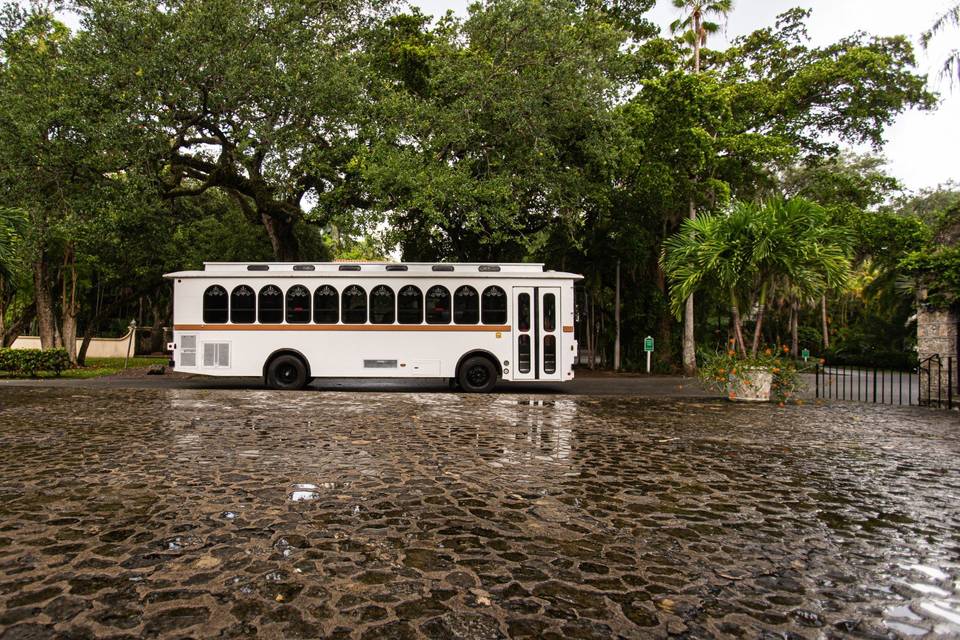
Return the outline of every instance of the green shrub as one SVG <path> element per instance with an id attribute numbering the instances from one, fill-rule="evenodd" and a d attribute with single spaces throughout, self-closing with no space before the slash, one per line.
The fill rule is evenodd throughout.
<path id="1" fill-rule="evenodd" d="M 70 366 L 70 361 L 66 350 L 61 348 L 44 350 L 36 349 L 18 349 L 2 348 L 0 352 L 0 371 L 13 373 L 19 375 L 34 376 L 39 371 L 53 372 L 59 375 L 62 371 Z"/>

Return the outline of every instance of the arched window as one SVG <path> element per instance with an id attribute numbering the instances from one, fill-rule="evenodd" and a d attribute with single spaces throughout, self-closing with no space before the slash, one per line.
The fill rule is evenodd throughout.
<path id="1" fill-rule="evenodd" d="M 476 290 L 472 286 L 465 285 L 460 287 L 455 291 L 453 303 L 454 315 L 454 322 L 458 324 L 476 324 L 479 322 L 480 310 L 480 298 Z"/>
<path id="2" fill-rule="evenodd" d="M 203 295 L 203 323 L 226 323 L 228 316 L 228 298 L 226 290 L 222 287 L 218 285 L 212 285 L 206 289 Z"/>
<path id="3" fill-rule="evenodd" d="M 401 324 L 421 324 L 423 321 L 423 298 L 421 290 L 417 287 L 412 285 L 407 285 L 399 290 L 397 306 L 398 314 L 398 322 Z"/>
<path id="4" fill-rule="evenodd" d="M 543 304 L 543 330 L 546 332 L 553 332 L 556 327 L 556 301 L 554 293 L 549 293 L 544 295 Z"/>
<path id="5" fill-rule="evenodd" d="M 506 324 L 507 320 L 507 297 L 503 289 L 497 286 L 489 286 L 484 291 L 482 295 L 482 322 L 485 324 Z"/>
<path id="6" fill-rule="evenodd" d="M 526 332 L 530 330 L 531 326 L 531 303 L 530 294 L 526 293 L 521 293 L 517 299 L 517 327 L 519 331 Z"/>
<path id="7" fill-rule="evenodd" d="M 341 297 L 342 307 L 342 321 L 346 324 L 362 324 L 366 323 L 367 317 L 367 301 L 365 289 L 357 285 L 351 285 L 344 290 Z"/>
<path id="8" fill-rule="evenodd" d="M 451 298 L 448 289 L 439 285 L 431 287 L 427 292 L 425 304 L 426 320 L 427 324 L 449 324 L 451 319 Z"/>
<path id="9" fill-rule="evenodd" d="M 283 322 L 283 295 L 280 289 L 274 285 L 266 285 L 259 291 L 258 298 L 258 321 L 262 324 L 278 324 Z"/>
<path id="10" fill-rule="evenodd" d="M 314 295 L 314 322 L 320 324 L 337 324 L 339 320 L 339 298 L 337 290 L 329 285 L 322 285 L 315 290 Z"/>
<path id="11" fill-rule="evenodd" d="M 250 324 L 255 322 L 256 298 L 255 292 L 251 287 L 244 285 L 240 285 L 234 288 L 230 296 L 230 314 L 231 322 L 235 324 Z"/>
<path id="12" fill-rule="evenodd" d="M 393 290 L 389 287 L 385 285 L 378 285 L 371 290 L 370 299 L 370 322 L 373 324 L 393 324 L 395 319 L 395 299 Z"/>
<path id="13" fill-rule="evenodd" d="M 286 321 L 289 323 L 305 324 L 310 322 L 310 292 L 304 285 L 294 285 L 287 290 L 286 297 Z"/>

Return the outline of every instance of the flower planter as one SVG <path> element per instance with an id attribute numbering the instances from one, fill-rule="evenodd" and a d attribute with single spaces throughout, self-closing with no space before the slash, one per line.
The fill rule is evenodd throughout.
<path id="1" fill-rule="evenodd" d="M 773 374 L 771 370 L 763 368 L 752 368 L 729 374 L 729 400 L 749 402 L 769 402 L 771 398 L 771 387 L 773 380 Z"/>

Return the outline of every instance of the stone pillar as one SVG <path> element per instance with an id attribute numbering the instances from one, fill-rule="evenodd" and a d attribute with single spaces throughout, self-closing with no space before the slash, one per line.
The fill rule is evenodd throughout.
<path id="1" fill-rule="evenodd" d="M 953 395 L 955 404 L 960 398 L 957 393 L 958 365 L 958 313 L 953 310 L 928 308 L 921 304 L 917 314 L 918 356 L 921 362 L 920 375 L 920 404 L 947 402 L 949 385 L 953 382 Z M 948 378 L 948 371 L 952 368 L 953 381 Z M 939 362 L 934 356 L 939 356 Z M 927 360 L 934 357 L 932 361 Z"/>

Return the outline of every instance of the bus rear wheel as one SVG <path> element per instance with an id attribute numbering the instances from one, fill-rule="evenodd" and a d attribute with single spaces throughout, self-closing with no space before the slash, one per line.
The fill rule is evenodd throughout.
<path id="1" fill-rule="evenodd" d="M 490 360 L 481 356 L 476 356 L 468 359 L 462 364 L 458 373 L 457 380 L 464 391 L 472 393 L 487 393 L 492 391 L 497 381 L 497 369 Z"/>
<path id="2" fill-rule="evenodd" d="M 266 378 L 266 383 L 271 389 L 284 390 L 293 390 L 305 388 L 307 382 L 307 373 L 305 363 L 299 358 L 292 355 L 280 355 L 271 361 L 268 367 Z"/>

